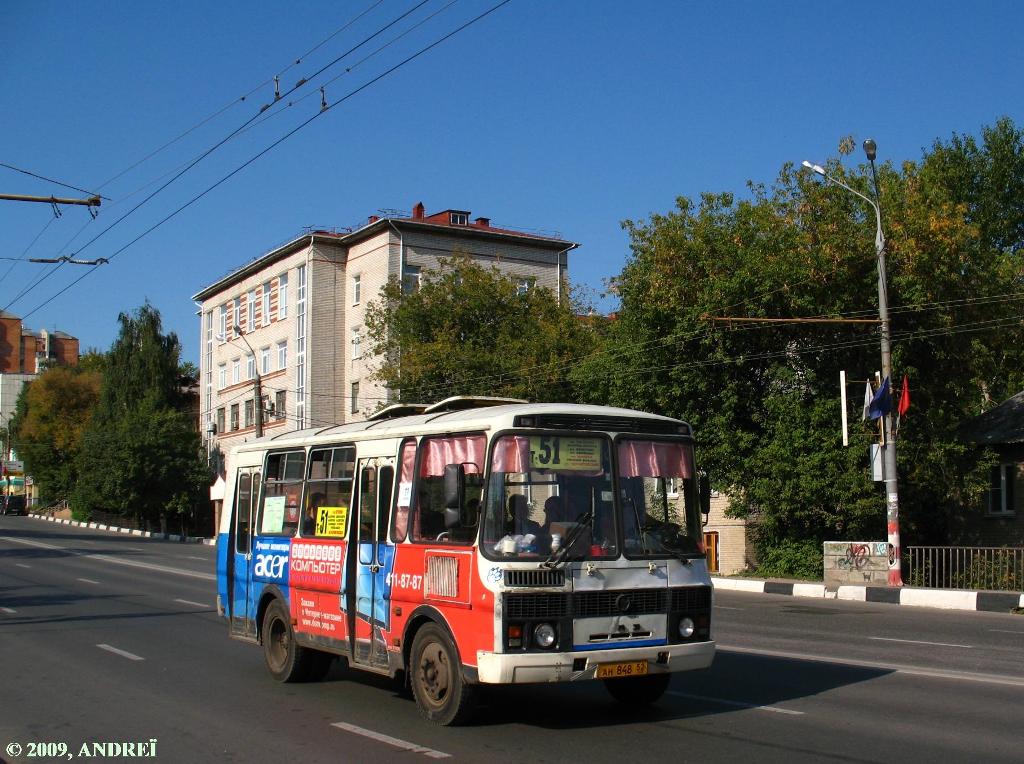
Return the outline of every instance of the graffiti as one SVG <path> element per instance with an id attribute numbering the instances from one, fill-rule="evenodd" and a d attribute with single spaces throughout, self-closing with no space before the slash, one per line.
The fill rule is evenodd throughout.
<path id="1" fill-rule="evenodd" d="M 838 559 L 836 563 L 837 567 L 844 570 L 862 570 L 868 561 L 869 555 L 869 547 L 865 544 L 849 544 L 844 557 Z"/>
<path id="2" fill-rule="evenodd" d="M 888 550 L 888 558 L 889 566 L 892 567 L 896 564 L 896 560 L 898 559 L 898 549 L 895 545 L 891 544 L 887 544 Z"/>

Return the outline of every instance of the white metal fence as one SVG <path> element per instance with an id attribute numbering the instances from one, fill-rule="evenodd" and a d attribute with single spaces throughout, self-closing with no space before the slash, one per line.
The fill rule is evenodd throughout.
<path id="1" fill-rule="evenodd" d="M 950 589 L 1011 591 L 1024 591 L 1024 548 L 919 546 L 907 548 L 909 560 L 907 582 L 913 586 Z"/>

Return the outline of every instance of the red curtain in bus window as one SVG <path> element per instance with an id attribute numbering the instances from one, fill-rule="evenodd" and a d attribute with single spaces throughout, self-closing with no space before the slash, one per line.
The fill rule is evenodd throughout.
<path id="1" fill-rule="evenodd" d="M 466 473 L 475 474 L 482 472 L 485 455 L 486 438 L 482 435 L 424 439 L 421 445 L 423 449 L 420 472 L 420 477 L 439 477 L 444 475 L 444 467 L 448 464 L 464 464 Z"/>
<path id="2" fill-rule="evenodd" d="M 400 543 L 406 539 L 408 532 L 408 521 L 410 508 L 412 501 L 412 485 L 415 472 L 416 440 L 408 439 L 403 444 L 401 452 L 401 460 L 397 501 L 394 519 L 393 538 L 396 543 Z"/>
<path id="3" fill-rule="evenodd" d="M 493 458 L 493 471 L 507 473 L 524 473 L 530 471 L 530 455 L 529 438 L 521 436 L 507 436 L 500 439 L 495 446 Z"/>
<path id="4" fill-rule="evenodd" d="M 626 440 L 619 443 L 618 450 L 620 477 L 674 477 L 689 478 L 693 475 L 692 452 L 687 444 L 667 442 Z"/>

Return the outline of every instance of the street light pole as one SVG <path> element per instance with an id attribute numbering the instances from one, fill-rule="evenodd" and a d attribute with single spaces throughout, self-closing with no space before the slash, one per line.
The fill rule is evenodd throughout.
<path id="1" fill-rule="evenodd" d="M 875 249 L 877 258 L 881 359 L 883 380 L 888 379 L 891 392 L 893 384 L 891 369 L 890 325 L 887 294 L 886 243 L 882 227 L 877 176 L 874 163 L 877 147 L 872 138 L 864 141 L 863 147 L 871 165 L 873 179 L 874 199 L 862 194 L 841 181 L 827 174 L 821 166 L 804 161 L 803 165 L 830 182 L 843 188 L 867 202 L 875 212 L 876 222 Z M 883 415 L 882 466 L 886 497 L 888 546 L 889 556 L 888 585 L 893 586 L 902 586 L 897 467 L 895 443 L 893 437 L 893 422 L 891 408 Z"/>
<path id="2" fill-rule="evenodd" d="M 255 412 L 255 435 L 258 438 L 263 436 L 263 413 L 262 390 L 262 381 L 255 352 L 241 330 L 238 326 L 233 326 L 232 329 L 241 338 L 252 355 L 254 362 L 254 372 L 255 376 L 254 380 Z"/>

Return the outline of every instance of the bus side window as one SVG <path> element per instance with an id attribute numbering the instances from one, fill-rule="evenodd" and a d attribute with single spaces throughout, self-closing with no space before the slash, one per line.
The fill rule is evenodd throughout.
<path id="1" fill-rule="evenodd" d="M 300 505 L 305 467 L 305 451 L 290 451 L 269 454 L 266 463 L 266 471 L 262 494 L 257 530 L 258 535 L 268 535 L 289 537 L 294 536 L 300 521 Z"/>
<path id="2" fill-rule="evenodd" d="M 240 554 L 247 554 L 250 547 L 250 517 L 252 497 L 252 474 L 240 470 L 237 479 L 237 486 L 235 510 L 236 514 L 235 543 L 235 551 Z"/>
<path id="3" fill-rule="evenodd" d="M 408 535 L 410 509 L 412 504 L 412 489 L 414 480 L 416 453 L 416 440 L 411 438 L 404 441 L 400 453 L 400 467 L 397 496 L 393 521 L 392 536 L 395 543 L 400 543 L 405 541 Z"/>
<path id="4" fill-rule="evenodd" d="M 394 483 L 394 468 L 390 466 L 382 466 L 378 474 L 377 540 L 379 544 L 387 542 L 388 513 L 391 506 Z"/>
<path id="5" fill-rule="evenodd" d="M 471 543 L 474 537 L 482 487 L 481 466 L 484 462 L 486 439 L 483 435 L 461 435 L 457 436 L 425 438 L 421 441 L 418 472 L 414 493 L 416 500 L 414 507 L 413 541 L 427 543 L 439 541 L 447 541 L 455 543 Z M 449 464 L 461 464 L 465 467 L 466 479 L 465 503 L 461 512 L 463 523 L 449 530 L 445 524 L 444 469 Z"/>

